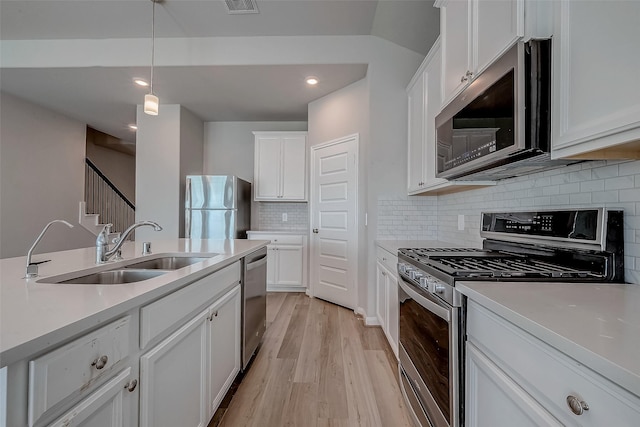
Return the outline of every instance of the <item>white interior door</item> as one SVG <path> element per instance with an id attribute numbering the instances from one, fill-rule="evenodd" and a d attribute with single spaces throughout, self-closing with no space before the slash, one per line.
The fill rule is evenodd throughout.
<path id="1" fill-rule="evenodd" d="M 311 275 L 311 292 L 314 296 L 352 309 L 356 307 L 357 283 L 357 181 L 358 134 L 312 147 L 311 196 L 311 255 L 310 259 Z"/>

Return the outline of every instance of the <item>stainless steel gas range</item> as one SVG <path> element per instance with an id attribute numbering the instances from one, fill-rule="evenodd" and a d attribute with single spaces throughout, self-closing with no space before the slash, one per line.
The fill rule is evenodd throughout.
<path id="1" fill-rule="evenodd" d="M 564 209 L 541 211 L 482 213 L 480 234 L 483 239 L 483 249 L 461 248 L 405 248 L 398 251 L 399 295 L 399 337 L 400 379 L 404 396 L 413 412 L 415 421 L 423 427 L 458 427 L 464 425 L 464 365 L 465 299 L 456 289 L 456 283 L 465 281 L 624 282 L 623 247 L 623 212 L 597 208 L 593 209 Z"/>

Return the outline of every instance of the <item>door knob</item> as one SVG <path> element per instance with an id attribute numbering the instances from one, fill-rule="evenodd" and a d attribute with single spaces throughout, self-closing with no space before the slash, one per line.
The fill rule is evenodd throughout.
<path id="1" fill-rule="evenodd" d="M 314 232 L 312 233 L 318 234 L 319 230 L 316 228 L 315 227 L 312 231 Z"/>

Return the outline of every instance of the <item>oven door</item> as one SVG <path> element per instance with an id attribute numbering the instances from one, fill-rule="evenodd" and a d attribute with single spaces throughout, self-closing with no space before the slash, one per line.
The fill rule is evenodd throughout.
<path id="1" fill-rule="evenodd" d="M 452 307 L 429 293 L 418 289 L 401 279 L 399 283 L 399 355 L 402 372 L 408 379 L 411 390 L 404 389 L 404 393 L 413 393 L 417 399 L 406 399 L 415 413 L 424 412 L 434 427 L 451 427 L 460 425 L 459 350 L 459 323 L 460 307 Z M 419 401 L 421 407 L 416 407 L 415 400 Z"/>

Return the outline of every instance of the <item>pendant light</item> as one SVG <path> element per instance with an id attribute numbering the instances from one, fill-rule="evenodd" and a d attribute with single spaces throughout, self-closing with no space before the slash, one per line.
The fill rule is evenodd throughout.
<path id="1" fill-rule="evenodd" d="M 152 9 L 152 44 L 151 57 L 150 80 L 150 92 L 145 95 L 144 104 L 144 113 L 155 116 L 158 115 L 159 103 L 158 97 L 153 94 L 153 80 L 154 62 L 155 40 L 155 4 L 157 0 L 151 0 L 153 4 Z"/>

